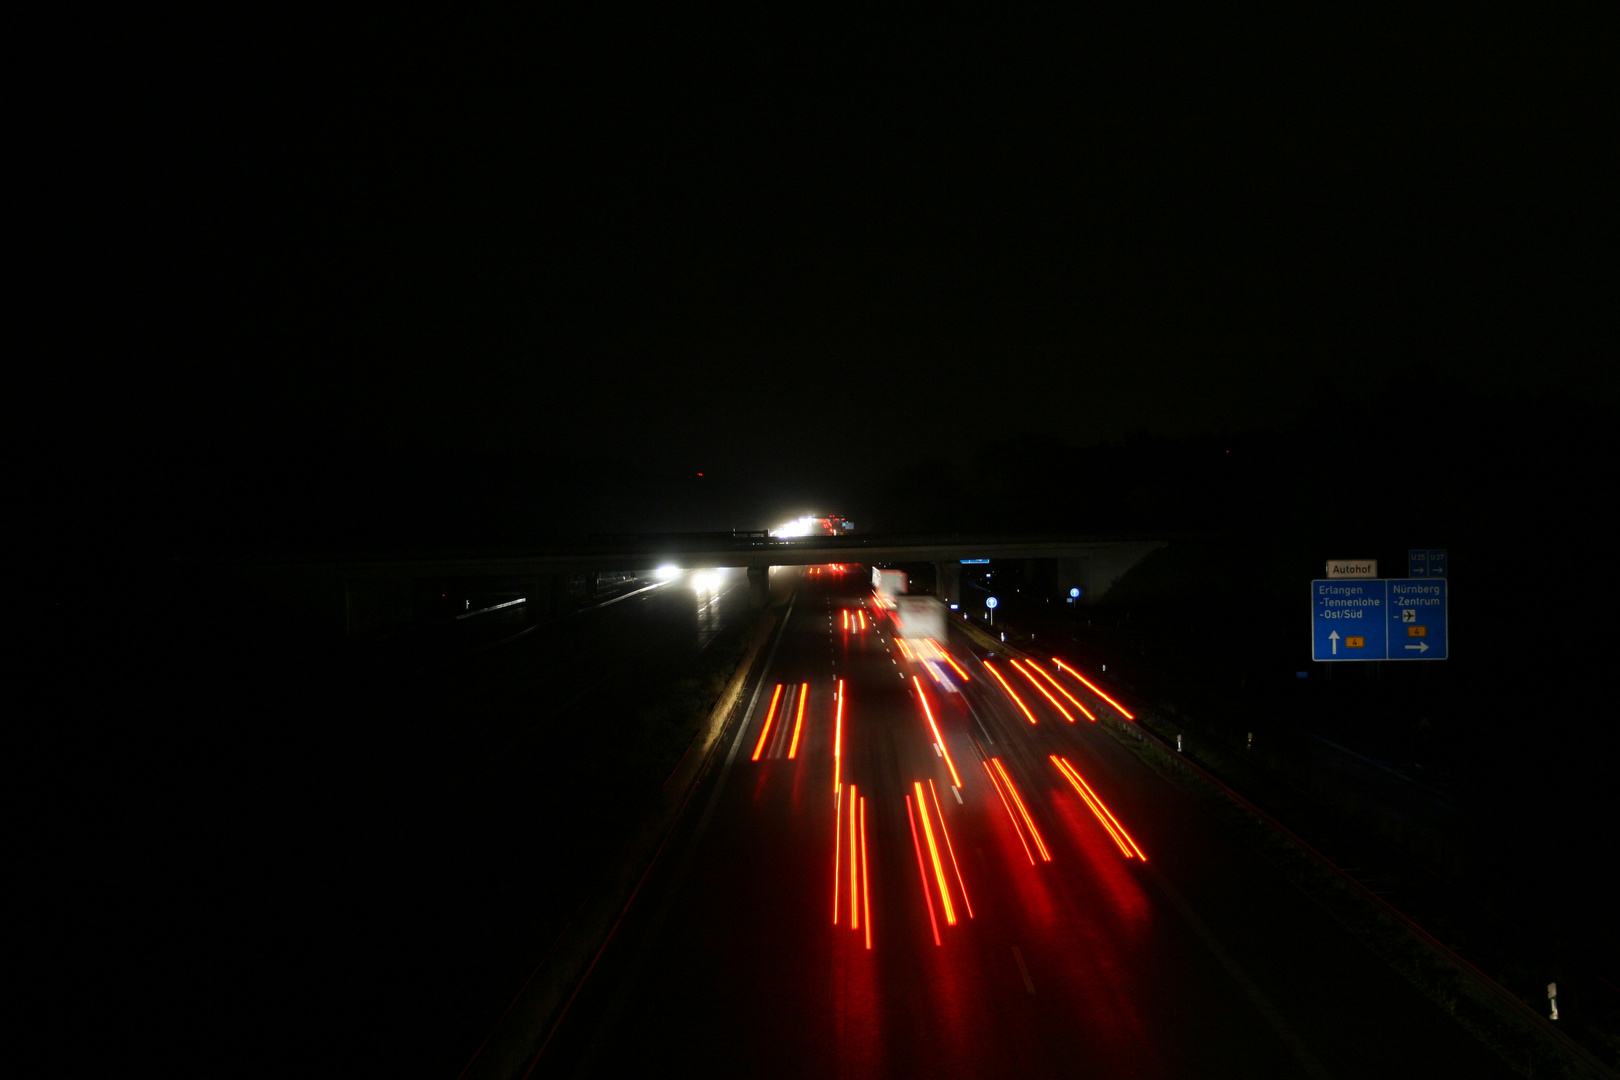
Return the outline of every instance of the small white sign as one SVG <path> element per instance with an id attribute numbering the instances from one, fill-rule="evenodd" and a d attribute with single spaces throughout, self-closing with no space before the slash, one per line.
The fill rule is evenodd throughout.
<path id="1" fill-rule="evenodd" d="M 1377 560 L 1337 560 L 1329 559 L 1326 565 L 1326 578 L 1378 578 Z"/>

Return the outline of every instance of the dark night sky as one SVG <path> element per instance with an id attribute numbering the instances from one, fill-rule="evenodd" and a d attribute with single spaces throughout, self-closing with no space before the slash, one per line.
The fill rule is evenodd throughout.
<path id="1" fill-rule="evenodd" d="M 168 521 L 228 543 L 249 535 L 313 544 L 482 538 L 489 505 L 548 506 L 528 519 L 565 529 L 758 526 L 792 507 L 861 512 L 888 475 L 933 459 L 948 477 L 986 442 L 1034 437 L 1082 447 L 1140 432 L 1177 437 L 1338 420 L 1328 402 L 1416 400 L 1447 430 L 1464 429 L 1478 401 L 1569 400 L 1606 417 L 1615 405 L 1611 182 L 1601 158 L 1615 119 L 1593 26 L 1538 20 L 1425 22 L 1404 9 L 1249 25 L 1136 14 L 1122 24 L 1049 12 L 996 23 L 737 11 L 721 18 L 620 8 L 588 21 L 222 23 L 165 43 L 130 77 L 71 89 L 81 122 L 53 133 L 70 208 L 44 252 L 46 295 L 74 298 L 23 437 Z M 86 356 L 113 356 L 110 380 L 84 379 Z"/>

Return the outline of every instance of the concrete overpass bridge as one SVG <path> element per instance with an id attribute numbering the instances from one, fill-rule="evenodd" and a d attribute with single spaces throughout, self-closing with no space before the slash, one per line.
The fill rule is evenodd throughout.
<path id="1" fill-rule="evenodd" d="M 647 573 L 670 563 L 683 569 L 746 568 L 756 603 L 764 603 L 770 567 L 836 563 L 933 565 L 937 594 L 947 602 L 959 600 L 962 559 L 1016 560 L 1055 589 L 1080 586 L 1085 604 L 1100 599 L 1121 575 L 1169 539 L 1134 536 L 864 535 L 779 538 L 759 534 L 624 534 L 496 552 L 366 555 L 192 562 L 191 570 L 214 578 L 247 603 L 265 605 L 326 637 L 348 637 L 423 617 L 425 598 L 455 584 L 498 583 L 521 592 L 532 611 L 561 612 L 573 594 L 593 595 L 604 575 Z"/>

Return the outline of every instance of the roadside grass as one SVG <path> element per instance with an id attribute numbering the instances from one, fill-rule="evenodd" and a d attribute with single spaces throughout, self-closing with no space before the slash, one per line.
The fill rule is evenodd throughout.
<path id="1" fill-rule="evenodd" d="M 746 652 L 746 628 L 736 626 L 705 648 L 693 669 L 670 682 L 636 712 L 622 762 L 629 785 L 641 802 L 652 798 L 660 790 L 712 712 Z"/>
<path id="2" fill-rule="evenodd" d="M 571 723 L 564 750 L 530 738 L 502 750 L 521 774 L 532 777 L 542 761 L 568 760 L 563 767 L 548 767 L 546 784 L 526 786 L 544 800 L 507 819 L 548 820 L 565 813 L 566 828 L 546 830 L 537 836 L 527 829 L 505 830 L 485 846 L 490 853 L 524 850 L 523 866 L 536 867 L 521 888 L 503 890 L 517 905 L 501 912 L 500 953 L 523 955 L 524 963 L 503 968 L 494 962 L 472 976 L 483 989 L 462 1023 L 463 1052 L 484 1043 L 474 1075 L 503 1075 L 505 1067 L 530 1060 L 631 894 L 700 760 L 706 726 L 757 648 L 760 620 L 744 619 L 723 629 L 700 653 L 636 694 L 611 721 Z"/>

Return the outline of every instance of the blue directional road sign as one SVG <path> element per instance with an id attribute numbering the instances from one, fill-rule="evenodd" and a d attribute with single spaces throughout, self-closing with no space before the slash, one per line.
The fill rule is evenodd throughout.
<path id="1" fill-rule="evenodd" d="M 1409 549 L 1409 576 L 1413 578 L 1446 578 L 1447 553 L 1446 549 Z"/>
<path id="2" fill-rule="evenodd" d="M 1404 579 L 1328 579 L 1312 581 L 1312 659 L 1317 661 L 1440 660 L 1448 658 L 1447 612 L 1447 581 L 1443 578 L 1412 578 Z"/>

